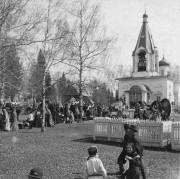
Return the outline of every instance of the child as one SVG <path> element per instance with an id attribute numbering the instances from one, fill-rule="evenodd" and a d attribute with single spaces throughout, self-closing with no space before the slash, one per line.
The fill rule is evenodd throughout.
<path id="1" fill-rule="evenodd" d="M 28 179 L 42 179 L 43 177 L 43 172 L 41 168 L 34 168 L 32 169 L 31 170 L 29 176 L 28 174 Z"/>
<path id="2" fill-rule="evenodd" d="M 125 159 L 129 161 L 129 169 L 126 170 L 124 174 L 123 174 L 121 178 L 124 179 L 124 178 L 129 179 L 140 179 L 141 173 L 139 168 L 141 165 L 141 158 L 135 150 L 135 147 L 133 143 L 128 143 L 126 147 L 126 154 Z"/>
<path id="3" fill-rule="evenodd" d="M 107 178 L 107 172 L 102 162 L 99 158 L 98 154 L 98 150 L 96 146 L 91 146 L 88 150 L 89 158 L 88 156 L 86 163 L 85 161 L 84 172 L 84 179 L 100 179 Z"/>

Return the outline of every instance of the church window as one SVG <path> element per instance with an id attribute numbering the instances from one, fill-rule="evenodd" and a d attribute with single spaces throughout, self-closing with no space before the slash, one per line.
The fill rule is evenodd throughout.
<path id="1" fill-rule="evenodd" d="M 140 52 L 138 55 L 139 59 L 138 67 L 138 71 L 146 71 L 146 52 L 142 51 L 144 52 Z"/>

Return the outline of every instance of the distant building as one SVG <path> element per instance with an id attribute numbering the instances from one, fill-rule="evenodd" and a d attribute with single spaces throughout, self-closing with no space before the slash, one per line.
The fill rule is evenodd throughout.
<path id="1" fill-rule="evenodd" d="M 132 106 L 138 102 L 140 103 L 145 102 L 149 104 L 156 100 L 160 101 L 164 98 L 168 99 L 176 104 L 180 103 L 180 86 L 179 81 L 171 77 L 170 72 L 170 65 L 163 56 L 163 59 L 159 61 L 158 49 L 154 44 L 150 30 L 148 26 L 148 17 L 146 13 L 143 16 L 143 22 L 135 48 L 132 54 L 133 60 L 133 70 L 130 77 L 122 78 L 118 78 L 118 97 L 123 98 L 126 104 Z"/>

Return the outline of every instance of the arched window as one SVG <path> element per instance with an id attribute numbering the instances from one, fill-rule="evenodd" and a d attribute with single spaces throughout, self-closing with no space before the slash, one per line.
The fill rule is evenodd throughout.
<path id="1" fill-rule="evenodd" d="M 136 85 L 132 86 L 130 89 L 129 96 L 130 100 L 130 104 L 133 105 L 138 102 L 141 103 L 142 101 L 142 91 L 140 87 Z"/>

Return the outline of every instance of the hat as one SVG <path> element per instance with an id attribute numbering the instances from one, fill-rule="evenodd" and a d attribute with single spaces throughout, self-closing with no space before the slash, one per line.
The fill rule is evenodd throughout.
<path id="1" fill-rule="evenodd" d="M 41 179 L 43 176 L 43 172 L 41 168 L 35 168 L 31 169 L 29 176 L 39 179 Z"/>
<path id="2" fill-rule="evenodd" d="M 91 157 L 91 155 L 95 155 L 98 151 L 97 147 L 95 146 L 90 146 L 92 147 L 88 148 L 88 153 Z"/>
<path id="3" fill-rule="evenodd" d="M 130 125 L 129 128 L 130 129 L 134 131 L 135 132 L 137 132 L 137 127 L 133 125 Z"/>

